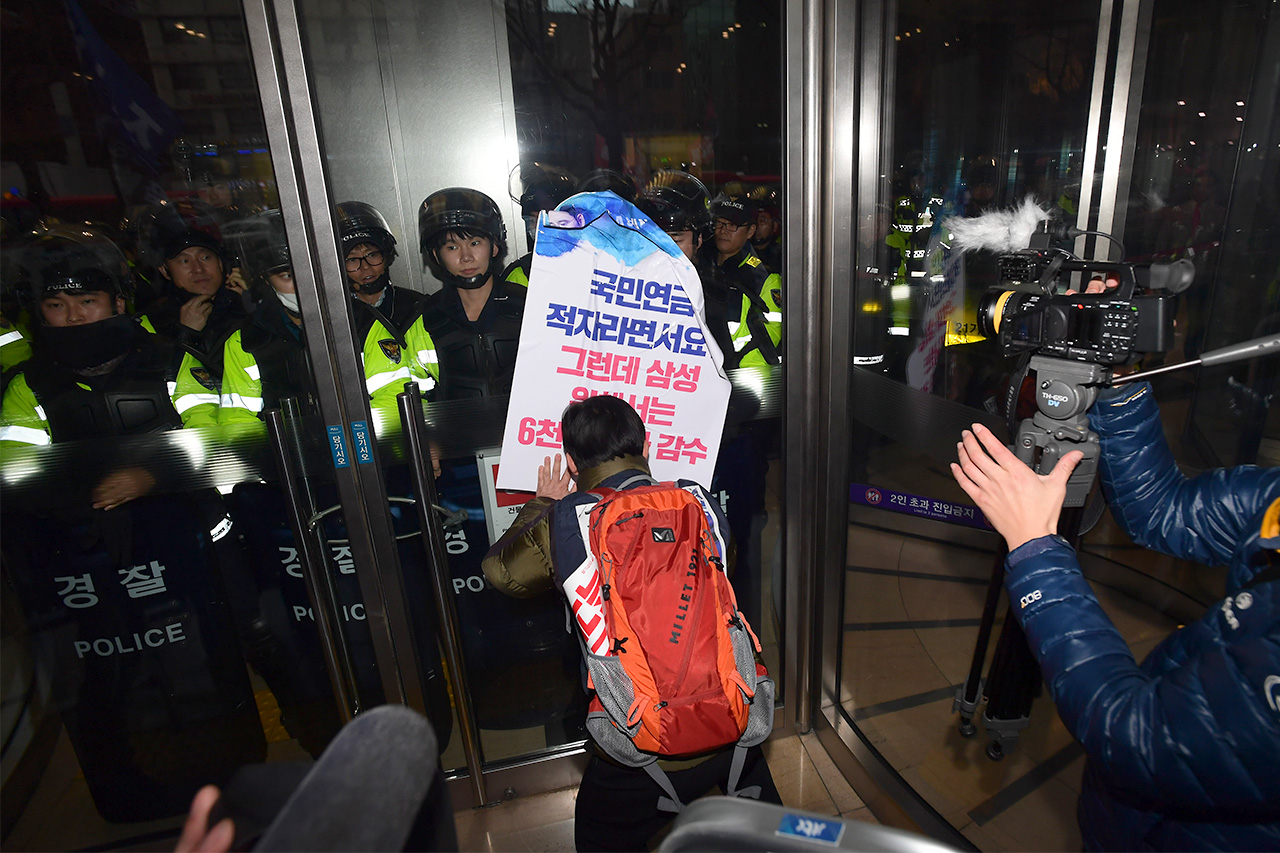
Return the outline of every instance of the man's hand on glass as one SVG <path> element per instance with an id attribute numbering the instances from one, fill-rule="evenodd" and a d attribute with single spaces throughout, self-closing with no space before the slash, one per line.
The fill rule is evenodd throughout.
<path id="1" fill-rule="evenodd" d="M 545 457 L 544 463 L 539 467 L 536 493 L 536 497 L 547 497 L 558 500 L 568 495 L 572 490 L 574 485 L 566 464 L 565 471 L 561 471 L 562 458 L 561 454 L 556 454 L 553 461 L 551 456 Z"/>

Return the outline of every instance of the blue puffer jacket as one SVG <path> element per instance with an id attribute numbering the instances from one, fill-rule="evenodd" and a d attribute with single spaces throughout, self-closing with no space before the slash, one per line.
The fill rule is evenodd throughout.
<path id="1" fill-rule="evenodd" d="M 1101 437 L 1103 484 L 1114 515 L 1136 543 L 1188 560 L 1229 567 L 1226 596 L 1200 619 L 1172 633 L 1139 666 L 1082 576 L 1074 551 L 1060 536 L 1045 537 L 1023 544 L 1008 556 L 1006 581 L 1012 608 L 1024 628 L 1063 721 L 1085 748 L 1089 759 L 1077 814 L 1087 849 L 1097 850 L 1280 850 L 1280 581 L 1250 583 L 1268 564 L 1269 551 L 1280 548 L 1276 515 L 1280 513 L 1280 469 L 1239 468 L 1214 470 L 1189 480 L 1180 473 L 1165 441 L 1151 388 L 1145 384 L 1114 393 L 1094 407 L 1091 424 Z"/>

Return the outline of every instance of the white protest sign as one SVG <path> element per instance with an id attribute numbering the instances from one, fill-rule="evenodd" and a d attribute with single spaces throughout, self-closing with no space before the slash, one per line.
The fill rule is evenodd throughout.
<path id="1" fill-rule="evenodd" d="M 523 507 L 534 496 L 528 492 L 506 491 L 497 488 L 496 483 L 501 461 L 501 449 L 484 449 L 476 453 L 479 468 L 483 507 L 489 535 L 489 545 L 494 544 L 508 530 Z"/>
<path id="2" fill-rule="evenodd" d="M 927 299 L 922 314 L 921 327 L 923 331 L 915 350 L 907 360 L 906 371 L 908 384 L 913 388 L 932 393 L 936 366 L 954 319 L 964 308 L 960 294 L 964 292 L 964 270 L 961 252 L 947 252 L 936 235 L 930 242 L 926 254 L 928 274 Z"/>
<path id="3" fill-rule="evenodd" d="M 731 385 L 722 371 L 722 356 L 707 329 L 701 284 L 696 270 L 672 239 L 632 205 L 609 192 L 577 194 L 540 218 L 503 442 L 498 488 L 535 491 L 538 469 L 546 457 L 561 453 L 560 418 L 569 402 L 608 393 L 630 402 L 644 422 L 650 445 L 649 462 L 655 477 L 662 480 L 689 479 L 708 487 L 715 468 Z M 550 222 L 572 223 L 553 227 Z"/>

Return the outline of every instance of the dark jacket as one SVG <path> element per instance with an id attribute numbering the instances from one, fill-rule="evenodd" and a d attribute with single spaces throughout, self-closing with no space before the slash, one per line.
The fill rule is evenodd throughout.
<path id="1" fill-rule="evenodd" d="M 469 321 L 456 287 L 448 285 L 427 299 L 423 312 L 423 326 L 430 336 L 434 352 L 431 357 L 439 365 L 439 380 L 434 399 L 440 401 L 505 395 L 510 393 L 513 381 L 527 288 L 501 279 L 494 281 L 490 295 L 477 319 Z"/>
<path id="2" fill-rule="evenodd" d="M 502 593 L 519 598 L 526 598 L 546 592 L 558 585 L 556 563 L 580 565 L 585 557 L 587 545 L 578 532 L 573 506 L 595 504 L 596 497 L 586 492 L 603 485 L 613 487 L 638 474 L 649 475 L 648 464 L 643 458 L 627 456 L 615 459 L 578 473 L 578 489 L 559 501 L 537 496 L 524 506 L 508 530 L 492 547 L 483 560 L 482 567 L 487 580 Z"/>
<path id="3" fill-rule="evenodd" d="M 1242 468 L 1213 470 L 1188 480 L 1178 469 L 1166 443 L 1150 385 L 1143 384 L 1100 399 L 1090 418 L 1101 439 L 1101 474 L 1113 514 L 1135 542 L 1161 552 L 1210 565 L 1229 566 L 1225 597 L 1196 621 L 1172 633 L 1139 666 L 1083 578 L 1073 549 L 1060 537 L 1045 537 L 1023 544 L 1008 556 L 1006 581 L 1013 610 L 1024 629 L 1064 723 L 1086 749 L 1088 761 L 1077 815 L 1087 849 L 1280 849 L 1280 581 L 1259 577 L 1280 543 L 1280 469 Z"/>

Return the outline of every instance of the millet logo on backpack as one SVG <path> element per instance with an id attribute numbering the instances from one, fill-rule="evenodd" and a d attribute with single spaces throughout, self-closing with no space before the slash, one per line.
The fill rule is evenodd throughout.
<path id="1" fill-rule="evenodd" d="M 674 620 L 669 640 L 673 644 L 679 644 L 685 624 L 695 587 L 687 580 L 696 577 L 698 568 L 698 554 L 696 550 L 691 553 L 691 561 L 686 576 L 686 581 L 680 596 L 681 602 Z"/>
<path id="2" fill-rule="evenodd" d="M 653 542 L 662 543 L 674 543 L 676 540 L 673 528 L 662 528 L 656 527 L 652 529 Z"/>

